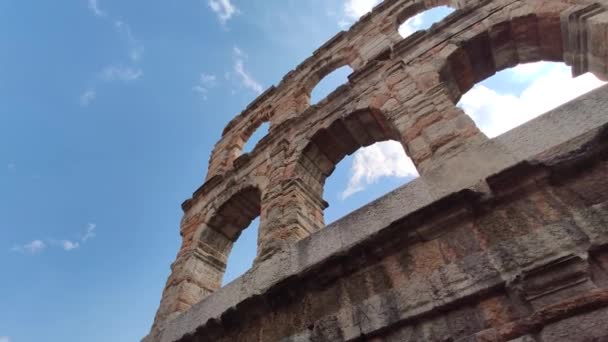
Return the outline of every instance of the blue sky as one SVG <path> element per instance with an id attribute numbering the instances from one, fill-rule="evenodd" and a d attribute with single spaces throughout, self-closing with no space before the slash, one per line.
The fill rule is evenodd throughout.
<path id="1" fill-rule="evenodd" d="M 128 1 L 110 0 L 78 0 L 56 1 L 0 0 L 0 239 L 0 342 L 58 341 L 67 342 L 136 341 L 148 332 L 179 243 L 180 204 L 204 181 L 210 151 L 227 123 L 264 89 L 273 84 L 339 30 L 348 26 L 379 1 L 370 0 L 250 1 L 239 0 Z M 492 136 L 501 133 L 561 102 L 601 84 L 589 75 L 570 81 L 567 68 L 559 64 L 539 64 L 506 71 L 476 87 L 460 103 Z M 416 173 L 398 144 L 385 143 L 368 147 L 345 159 L 327 182 L 325 196 L 331 206 L 325 213 L 328 223 L 412 179 Z M 227 282 L 248 268 L 255 253 L 256 224 L 243 234 L 230 257 Z M 407 33 L 424 26 L 448 12 L 442 10 L 410 20 L 400 31 Z M 348 71 L 339 71 L 324 81 L 317 96 L 322 97 L 346 79 Z M 545 96 L 541 102 L 532 100 L 545 85 L 560 92 L 560 96 Z"/>

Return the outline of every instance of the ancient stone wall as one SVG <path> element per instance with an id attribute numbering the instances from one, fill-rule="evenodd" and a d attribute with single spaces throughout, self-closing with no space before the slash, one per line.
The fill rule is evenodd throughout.
<path id="1" fill-rule="evenodd" d="M 411 333 L 422 334 L 436 330 L 434 320 L 438 314 L 423 310 L 410 318 L 397 316 L 366 323 L 367 311 L 405 303 L 398 300 L 412 291 L 430 308 L 441 305 L 442 281 L 467 282 L 476 297 L 464 310 L 458 306 L 459 298 L 442 310 L 441 322 L 451 327 L 441 333 L 454 339 L 484 332 L 507 336 L 525 336 L 494 331 L 506 324 L 515 324 L 537 309 L 533 304 L 534 291 L 544 292 L 542 269 L 525 274 L 526 266 L 515 259 L 527 256 L 525 248 L 542 247 L 543 241 L 557 235 L 567 254 L 546 264 L 546 270 L 563 269 L 566 278 L 586 286 L 584 290 L 601 287 L 602 253 L 591 263 L 590 236 L 580 224 L 601 229 L 588 222 L 576 222 L 575 210 L 603 212 L 605 199 L 598 193 L 596 200 L 577 202 L 576 190 L 561 190 L 545 178 L 553 173 L 530 166 L 510 172 L 522 182 L 500 188 L 500 177 L 484 180 L 492 174 L 503 171 L 505 152 L 481 133 L 467 114 L 455 106 L 461 96 L 477 83 L 499 71 L 527 61 L 561 61 L 571 66 L 575 76 L 589 71 L 608 81 L 608 0 L 428 1 L 385 0 L 346 32 L 339 33 L 294 70 L 287 74 L 278 86 L 270 88 L 228 125 L 212 153 L 206 182 L 183 204 L 184 214 L 181 224 L 182 244 L 165 289 L 150 338 L 152 342 L 182 314 L 220 288 L 228 254 L 234 242 L 254 218 L 260 217 L 256 273 L 324 230 L 323 211 L 328 204 L 323 200 L 324 182 L 340 160 L 360 147 L 387 140 L 400 141 L 426 183 L 442 184 L 455 195 L 434 206 L 454 213 L 440 219 L 440 227 L 450 227 L 437 236 L 432 223 L 437 213 L 431 210 L 406 225 L 431 225 L 411 236 L 388 222 L 385 226 L 387 241 L 370 240 L 364 252 L 324 270 L 329 274 L 282 291 L 277 303 L 243 306 L 235 318 L 245 312 L 252 317 L 238 324 L 223 316 L 220 326 L 199 322 L 198 340 L 308 340 L 319 334 L 317 340 L 348 340 L 366 337 L 365 324 L 373 326 L 369 340 L 382 340 Z M 397 29 L 407 18 L 441 4 L 458 10 L 432 27 L 402 40 Z M 347 83 L 316 105 L 310 105 L 310 92 L 325 75 L 346 64 L 354 70 Z M 601 190 L 606 169 L 603 163 L 589 167 L 589 173 L 571 180 L 565 188 L 595 184 Z M 532 294 L 514 303 L 510 277 L 515 274 L 532 279 Z M 258 126 L 269 121 L 270 131 L 249 154 L 242 154 L 242 148 Z M 523 322 L 525 332 L 533 333 L 558 318 L 540 319 L 535 323 Z M 461 191 L 477 181 L 492 189 L 492 198 L 484 198 L 485 191 Z M 513 260 L 498 260 L 491 248 L 504 249 Z M 316 255 L 315 259 L 341 260 L 339 255 Z M 367 214 L 383 220 L 383 207 Z M 507 154 L 511 160 L 525 161 L 513 151 Z M 264 294 L 269 284 L 258 284 L 257 291 Z M 472 254 L 480 256 L 478 262 L 466 264 Z M 353 316 L 346 323 L 338 312 Z M 446 321 L 454 309 L 454 322 Z M 259 313 L 273 316 L 267 322 Z M 521 236 L 517 243 L 505 243 Z M 602 291 L 589 294 L 603 296 Z M 439 236 L 451 237 L 444 241 Z"/>

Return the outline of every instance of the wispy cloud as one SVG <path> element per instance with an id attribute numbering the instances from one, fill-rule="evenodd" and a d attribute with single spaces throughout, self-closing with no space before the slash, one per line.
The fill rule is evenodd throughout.
<path id="1" fill-rule="evenodd" d="M 253 78 L 245 68 L 243 60 L 237 60 L 235 63 L 234 70 L 236 74 L 240 79 L 244 87 L 249 89 L 259 94 L 263 93 L 263 86 L 257 81 Z"/>
<path id="2" fill-rule="evenodd" d="M 96 229 L 97 225 L 93 223 L 89 223 L 87 226 L 86 231 L 82 237 L 81 240 L 83 242 L 87 242 L 87 241 L 96 237 Z"/>
<path id="3" fill-rule="evenodd" d="M 6 336 L 1 336 L 0 338 L 0 342 L 10 342 L 12 341 L 10 337 Z"/>
<path id="4" fill-rule="evenodd" d="M 98 95 L 97 88 L 99 81 L 106 82 L 112 82 L 116 81 L 127 82 L 131 82 L 137 80 L 143 75 L 143 71 L 135 65 L 143 58 L 145 49 L 143 44 L 135 36 L 129 24 L 121 20 L 115 20 L 109 17 L 104 11 L 99 8 L 98 0 L 88 0 L 89 8 L 97 17 L 107 17 L 108 22 L 113 22 L 114 29 L 119 37 L 126 45 L 129 62 L 127 63 L 129 66 L 122 64 L 110 65 L 97 74 L 93 80 L 89 84 L 88 88 L 81 93 L 78 100 L 82 107 L 86 107 L 90 105 L 94 102 Z"/>
<path id="5" fill-rule="evenodd" d="M 235 15 L 239 13 L 238 8 L 233 4 L 232 4 L 230 0 L 209 0 L 208 4 L 211 9 L 217 16 L 220 22 L 224 24 L 229 20 Z"/>
<path id="6" fill-rule="evenodd" d="M 23 245 L 18 245 L 14 246 L 11 250 L 15 252 L 25 253 L 30 254 L 32 255 L 41 253 L 47 246 L 45 242 L 41 240 L 34 240 L 30 242 Z"/>
<path id="7" fill-rule="evenodd" d="M 144 47 L 142 43 L 138 40 L 134 36 L 130 26 L 122 21 L 116 21 L 114 24 L 116 30 L 122 39 L 124 40 L 128 47 L 129 58 L 134 62 L 139 61 L 143 56 L 144 51 Z"/>
<path id="8" fill-rule="evenodd" d="M 536 63 L 529 65 L 521 65 L 506 72 L 508 76 L 520 83 L 527 83 L 520 94 L 499 92 L 482 84 L 477 85 L 463 96 L 458 105 L 471 116 L 482 131 L 491 137 L 495 137 L 524 123 L 605 83 L 599 80 L 590 73 L 576 78 L 571 77 L 570 68 L 562 64 L 548 63 Z"/>
<path id="9" fill-rule="evenodd" d="M 423 25 L 424 23 L 423 16 L 424 18 L 424 13 L 420 13 L 420 14 L 413 16 L 415 17 L 410 18 L 403 23 L 399 28 L 399 33 L 404 39 L 420 29 Z"/>
<path id="10" fill-rule="evenodd" d="M 193 88 L 194 91 L 202 95 L 204 100 L 207 100 L 207 94 L 209 90 L 210 89 L 216 86 L 217 82 L 217 78 L 215 75 L 202 73 L 199 77 L 199 82 Z"/>
<path id="11" fill-rule="evenodd" d="M 248 56 L 239 48 L 234 46 L 233 50 L 234 64 L 232 72 L 225 75 L 226 79 L 230 79 L 234 77 L 241 86 L 251 90 L 258 94 L 262 93 L 264 89 L 260 82 L 255 79 L 245 67 L 245 60 Z"/>
<path id="12" fill-rule="evenodd" d="M 351 170 L 351 175 L 347 187 L 340 195 L 343 200 L 353 195 L 366 189 L 366 187 L 377 182 L 380 179 L 384 177 L 396 177 L 400 178 L 411 177 L 413 178 L 419 176 L 416 168 L 410 158 L 408 158 L 401 144 L 394 141 L 388 141 L 379 143 L 360 149 L 355 153 Z"/>
<path id="13" fill-rule="evenodd" d="M 125 66 L 119 66 L 113 65 L 105 68 L 100 72 L 99 77 L 102 80 L 106 82 L 120 81 L 125 82 L 129 82 L 137 80 L 143 75 L 143 71 L 139 69 Z"/>
<path id="14" fill-rule="evenodd" d="M 8 162 L 7 168 L 10 170 L 15 170 L 17 166 L 16 165 L 14 162 L 10 162 L 9 164 Z"/>
<path id="15" fill-rule="evenodd" d="M 100 9 L 99 5 L 97 0 L 88 0 L 88 5 L 89 9 L 93 12 L 95 16 L 101 17 L 105 17 L 107 15 L 106 12 Z"/>
<path id="16" fill-rule="evenodd" d="M 70 251 L 74 250 L 80 247 L 80 246 L 79 242 L 75 242 L 68 240 L 65 240 L 61 241 L 61 246 L 64 250 L 69 252 Z"/>
<path id="17" fill-rule="evenodd" d="M 88 106 L 95 100 L 96 96 L 96 90 L 92 89 L 88 89 L 81 95 L 79 101 L 81 106 L 86 107 Z"/>
<path id="18" fill-rule="evenodd" d="M 33 255 L 40 254 L 49 246 L 59 248 L 67 252 L 73 251 L 79 248 L 88 241 L 92 239 L 96 236 L 96 224 L 90 223 L 89 222 L 83 235 L 77 240 L 61 239 L 63 240 L 50 239 L 40 240 L 42 239 L 37 239 L 23 245 L 17 245 L 10 249 L 11 251 L 16 252 Z"/>

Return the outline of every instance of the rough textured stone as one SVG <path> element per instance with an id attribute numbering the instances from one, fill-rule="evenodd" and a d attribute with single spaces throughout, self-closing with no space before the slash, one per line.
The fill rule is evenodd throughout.
<path id="1" fill-rule="evenodd" d="M 206 182 L 182 205 L 184 212 L 180 232 L 184 240 L 172 268 L 151 333 L 144 342 L 209 341 L 455 341 L 600 340 L 606 337 L 606 328 L 598 322 L 608 301 L 608 235 L 607 231 L 608 175 L 608 86 L 581 97 L 493 140 L 488 139 L 454 103 L 478 82 L 517 63 L 543 60 L 560 61 L 572 66 L 575 75 L 590 71 L 608 80 L 608 1 L 568 0 L 485 1 L 473 0 L 386 0 L 347 31 L 339 33 L 229 123 L 211 155 Z M 322 212 L 328 205 L 323 199 L 324 182 L 341 160 L 361 147 L 385 140 L 397 140 L 414 161 L 421 177 L 326 227 Z M 227 286 L 220 288 L 228 254 L 244 228 L 260 216 L 257 262 L 251 270 Z M 429 8 L 447 4 L 459 10 L 427 30 L 401 40 L 396 25 Z M 348 82 L 315 106 L 309 106 L 310 92 L 325 75 L 345 64 L 355 69 Z M 242 147 L 261 123 L 270 122 L 270 131 L 249 154 L 241 155 Z"/>

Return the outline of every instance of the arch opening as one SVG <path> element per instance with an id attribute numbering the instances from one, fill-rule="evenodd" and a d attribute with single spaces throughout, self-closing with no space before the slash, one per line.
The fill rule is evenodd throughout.
<path id="1" fill-rule="evenodd" d="M 469 38 L 454 41 L 454 45 L 459 47 L 451 52 L 444 67 L 440 72 L 442 79 L 446 82 L 454 104 L 458 104 L 476 123 L 480 130 L 490 137 L 494 137 L 579 96 L 603 84 L 597 77 L 587 73 L 594 65 L 577 64 L 573 61 L 585 57 L 568 42 L 563 43 L 564 30 L 568 32 L 576 29 L 561 22 L 561 12 L 537 14 L 524 14 L 498 22 Z M 598 69 L 596 64 L 593 70 L 605 70 L 605 64 Z M 572 75 L 582 75 L 573 80 Z M 576 68 L 569 68 L 574 64 Z"/>
<path id="2" fill-rule="evenodd" d="M 329 195 L 331 201 L 338 204 L 333 208 L 325 211 L 330 222 L 365 204 L 402 184 L 405 180 L 393 180 L 379 185 L 379 181 L 384 177 L 397 176 L 397 178 L 409 178 L 407 182 L 417 176 L 417 171 L 407 156 L 405 150 L 399 140 L 399 134 L 393 125 L 379 110 L 361 110 L 335 121 L 328 127 L 317 132 L 304 150 L 299 162 L 297 172 L 307 185 L 311 193 L 315 194 L 321 202 L 325 203 L 322 197 Z M 326 219 L 323 206 L 315 216 L 322 220 L 315 223 L 319 227 L 324 227 Z M 368 187 L 373 187 L 374 191 L 361 193 Z M 326 181 L 334 174 L 336 175 L 330 183 Z"/>
<path id="3" fill-rule="evenodd" d="M 426 10 L 422 9 L 412 9 L 402 14 L 398 24 L 398 31 L 401 37 L 405 39 L 417 31 L 425 30 L 429 29 L 432 25 L 441 21 L 454 12 L 456 12 L 454 8 L 444 5 L 431 8 Z"/>
<path id="4" fill-rule="evenodd" d="M 261 212 L 261 191 L 255 187 L 248 187 L 239 191 L 222 204 L 206 225 L 202 232 L 199 246 L 207 264 L 208 274 L 204 275 L 210 280 L 209 288 L 213 290 L 219 289 L 223 285 L 239 276 L 250 268 L 253 260 L 251 256 L 255 257 L 257 250 L 257 238 L 251 235 L 257 235 L 258 218 Z M 243 250 L 233 251 L 234 246 L 244 249 Z M 228 260 L 232 264 L 227 268 Z"/>
<path id="5" fill-rule="evenodd" d="M 329 96 L 330 94 L 341 86 L 348 83 L 348 76 L 354 71 L 349 65 L 345 65 L 334 70 L 323 77 L 320 80 L 314 87 L 311 92 L 310 97 L 310 103 L 313 105 L 318 103 Z"/>
<path id="6" fill-rule="evenodd" d="M 398 188 L 410 182 L 419 176 L 413 161 L 408 157 L 401 143 L 395 140 L 387 140 L 359 148 L 356 152 L 340 161 L 331 175 L 326 179 L 323 196 L 331 205 L 324 211 L 326 224 L 329 224 L 349 213 Z"/>
<path id="7" fill-rule="evenodd" d="M 232 249 L 227 258 L 226 269 L 223 277 L 222 286 L 224 286 L 247 272 L 252 266 L 257 254 L 257 241 L 259 226 L 259 217 L 251 222 L 248 227 L 245 228 L 240 236 L 233 245 Z"/>
<path id="8" fill-rule="evenodd" d="M 254 131 L 244 132 L 246 137 L 241 153 L 244 154 L 252 152 L 260 141 L 269 133 L 270 129 L 270 122 L 262 122 Z"/>
<path id="9" fill-rule="evenodd" d="M 591 73 L 587 73 L 577 77 L 572 77 L 570 68 L 563 63 L 555 62 L 533 62 L 519 65 L 502 70 L 475 85 L 462 96 L 458 104 L 475 122 L 481 131 L 491 138 L 506 132 L 605 84 Z"/>

